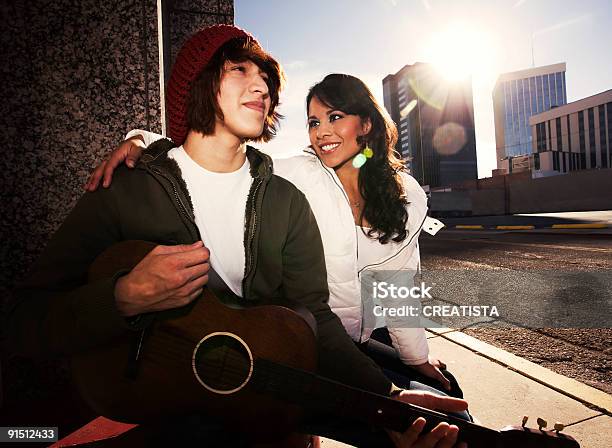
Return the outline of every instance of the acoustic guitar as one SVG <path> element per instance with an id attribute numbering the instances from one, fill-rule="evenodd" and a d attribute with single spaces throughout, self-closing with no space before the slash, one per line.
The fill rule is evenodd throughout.
<path id="1" fill-rule="evenodd" d="M 430 430 L 442 421 L 459 426 L 459 440 L 467 442 L 470 448 L 490 448 L 494 447 L 575 448 L 580 447 L 573 438 L 557 431 L 514 426 L 494 430 L 434 411 L 395 400 L 322 377 L 316 373 L 317 350 L 315 320 L 305 308 L 286 303 L 245 306 L 245 301 L 234 296 L 211 269 L 208 284 L 201 296 L 188 306 L 165 312 L 156 313 L 154 321 L 144 330 L 130 332 L 102 347 L 74 357 L 72 361 L 73 376 L 83 398 L 99 414 L 117 421 L 136 423 L 163 422 L 164 418 L 191 413 L 211 414 L 231 423 L 233 428 L 242 427 L 264 439 L 286 435 L 294 429 L 307 410 L 356 420 L 375 426 L 403 432 L 419 417 L 427 419 L 426 431 Z M 156 244 L 140 241 L 127 241 L 111 247 L 98 257 L 90 269 L 90 280 L 109 277 L 119 270 L 133 268 Z"/>

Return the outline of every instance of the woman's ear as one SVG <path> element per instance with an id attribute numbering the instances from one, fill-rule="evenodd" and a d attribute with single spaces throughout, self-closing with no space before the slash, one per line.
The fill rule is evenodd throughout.
<path id="1" fill-rule="evenodd" d="M 370 132 L 372 128 L 372 124 L 370 118 L 365 118 L 367 119 L 362 119 L 362 131 L 361 135 L 364 136 L 365 136 L 370 133 Z"/>

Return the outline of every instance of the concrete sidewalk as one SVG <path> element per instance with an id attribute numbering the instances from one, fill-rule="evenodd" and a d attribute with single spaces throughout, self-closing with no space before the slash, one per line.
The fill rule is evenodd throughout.
<path id="1" fill-rule="evenodd" d="M 458 380 L 470 405 L 470 411 L 483 425 L 493 429 L 499 429 L 507 425 L 520 425 L 524 415 L 529 416 L 528 427 L 537 428 L 536 418 L 540 417 L 547 421 L 550 430 L 557 421 L 567 426 L 562 432 L 575 438 L 582 448 L 612 448 L 612 396 L 574 380 L 563 376 L 457 331 L 450 329 L 428 330 L 429 343 L 431 354 L 442 359 Z M 332 440 L 322 439 L 322 448 L 338 448 L 349 446 Z"/>

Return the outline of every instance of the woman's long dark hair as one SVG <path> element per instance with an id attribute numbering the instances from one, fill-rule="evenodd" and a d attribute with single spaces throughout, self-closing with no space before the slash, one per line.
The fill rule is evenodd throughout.
<path id="1" fill-rule="evenodd" d="M 327 106 L 351 115 L 357 115 L 363 120 L 370 119 L 372 127 L 368 134 L 359 138 L 358 142 L 363 149 L 367 143 L 373 150 L 373 155 L 360 169 L 358 180 L 360 192 L 365 201 L 361 216 L 371 224 L 371 230 L 366 234 L 372 238 L 377 238 L 383 245 L 391 239 L 397 242 L 403 241 L 407 237 L 406 225 L 408 217 L 406 207 L 408 203 L 400 174 L 404 167 L 394 148 L 397 141 L 397 128 L 387 113 L 377 102 L 368 87 L 358 78 L 344 74 L 330 74 L 310 89 L 306 101 L 307 110 L 312 98 L 315 97 Z"/>

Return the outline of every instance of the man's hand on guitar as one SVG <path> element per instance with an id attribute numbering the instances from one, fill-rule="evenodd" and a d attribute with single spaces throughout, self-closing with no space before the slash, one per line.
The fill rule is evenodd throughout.
<path id="1" fill-rule="evenodd" d="M 122 142 L 110 155 L 95 168 L 84 187 L 86 191 L 94 192 L 98 187 L 101 180 L 104 187 L 107 188 L 111 183 L 114 170 L 118 167 L 120 163 L 125 161 L 125 163 L 129 168 L 133 168 L 140 157 L 144 148 L 144 142 L 141 135 L 137 135 Z"/>
<path id="2" fill-rule="evenodd" d="M 463 443 L 456 445 L 458 433 L 458 426 L 450 425 L 446 423 L 441 423 L 428 433 L 422 436 L 421 433 L 426 423 L 425 418 L 419 417 L 404 433 L 388 432 L 391 438 L 396 447 L 401 448 L 441 448 L 466 447 L 467 445 Z"/>
<path id="3" fill-rule="evenodd" d="M 208 280 L 209 262 L 209 250 L 203 246 L 202 240 L 191 245 L 157 246 L 134 267 L 130 273 L 120 278 L 115 284 L 115 297 L 118 310 L 125 318 L 146 312 L 160 311 L 186 305 L 199 296 Z"/>
<path id="4" fill-rule="evenodd" d="M 468 446 L 464 443 L 456 445 L 458 433 L 458 427 L 444 423 L 439 424 L 427 434 L 421 434 L 426 423 L 425 418 L 419 417 L 404 433 L 400 433 L 392 431 L 387 432 L 397 448 L 464 448 Z M 393 397 L 394 399 L 441 412 L 460 412 L 466 410 L 468 406 L 467 401 L 445 396 L 434 395 L 428 392 L 404 390 L 397 395 Z"/>

